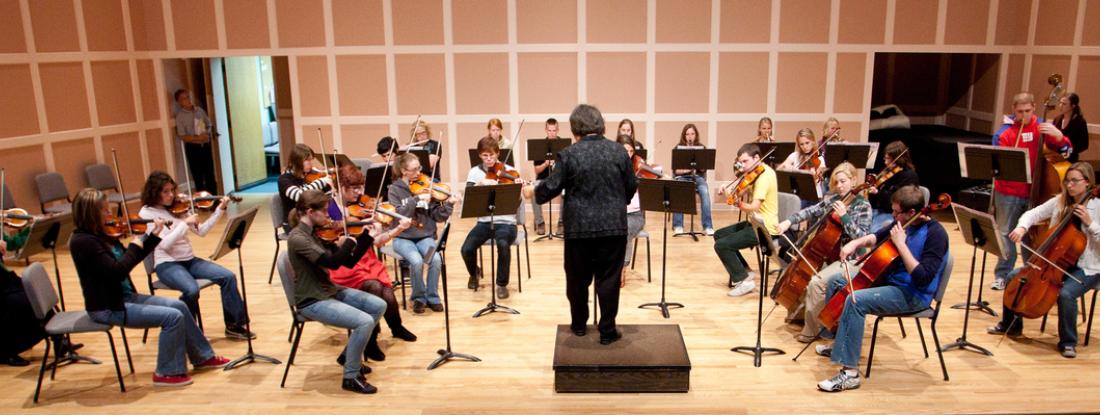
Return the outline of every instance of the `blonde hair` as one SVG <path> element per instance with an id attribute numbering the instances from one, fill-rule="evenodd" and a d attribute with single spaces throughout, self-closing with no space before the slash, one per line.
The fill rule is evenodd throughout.
<path id="1" fill-rule="evenodd" d="M 856 168 L 849 162 L 845 161 L 835 167 L 830 175 L 829 186 L 830 191 L 837 193 L 837 187 L 836 189 L 839 174 L 846 174 L 852 182 L 853 187 L 857 185 L 855 182 L 856 178 Z"/>
<path id="2" fill-rule="evenodd" d="M 417 128 L 422 128 L 427 133 L 428 139 L 432 139 L 432 134 L 431 129 L 429 124 L 423 120 L 418 120 L 415 124 L 414 123 L 409 134 L 415 136 L 415 131 L 416 133 Z"/>
<path id="3" fill-rule="evenodd" d="M 802 152 L 801 148 L 798 144 L 798 140 L 802 138 L 807 138 L 816 145 L 816 139 L 814 134 L 811 128 L 802 128 L 797 132 L 796 137 L 796 151 L 800 156 L 815 155 L 816 149 L 811 151 L 811 153 L 806 153 Z"/>

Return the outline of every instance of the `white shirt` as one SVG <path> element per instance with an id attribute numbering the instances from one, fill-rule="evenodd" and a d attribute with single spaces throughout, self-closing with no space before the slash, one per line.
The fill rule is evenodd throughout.
<path id="1" fill-rule="evenodd" d="M 1088 201 L 1086 207 L 1092 222 L 1090 226 L 1082 230 L 1086 236 L 1086 247 L 1076 264 L 1088 275 L 1100 274 L 1100 236 L 1100 199 L 1093 198 Z M 1061 195 L 1052 198 L 1040 205 L 1024 213 L 1018 221 L 1017 227 L 1029 228 L 1036 223 L 1045 219 L 1050 219 L 1061 207 Z M 1049 225 L 1056 226 L 1056 222 L 1052 221 Z M 1043 241 L 1034 241 L 1034 243 L 1040 243 Z"/>
<path id="2" fill-rule="evenodd" d="M 139 212 L 139 216 L 144 219 L 163 219 L 174 223 L 170 226 L 166 225 L 159 235 L 162 240 L 154 250 L 154 265 L 170 262 L 186 261 L 194 258 L 194 252 L 186 233 L 188 229 L 199 236 L 205 236 L 224 213 L 223 209 L 215 208 L 214 213 L 209 216 L 207 220 L 198 225 L 197 228 L 192 228 L 184 224 L 180 218 L 176 217 L 162 207 L 143 206 Z M 154 226 L 150 225 L 147 232 L 151 233 Z"/>

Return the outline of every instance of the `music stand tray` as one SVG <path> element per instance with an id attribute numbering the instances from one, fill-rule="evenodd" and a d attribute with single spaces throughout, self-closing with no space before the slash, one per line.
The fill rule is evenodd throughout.
<path id="1" fill-rule="evenodd" d="M 755 143 L 760 149 L 762 154 L 769 154 L 764 160 L 764 162 L 773 168 L 784 161 L 787 156 L 795 151 L 796 142 L 762 142 L 760 143 Z"/>
<path id="2" fill-rule="evenodd" d="M 877 154 L 879 143 L 841 143 L 829 143 L 825 145 L 825 165 L 831 168 L 836 166 L 845 161 L 849 162 L 857 168 L 866 169 L 872 168 Z"/>
<path id="3" fill-rule="evenodd" d="M 521 202 L 520 194 L 521 184 L 502 184 L 500 185 L 466 186 L 461 218 L 481 217 L 490 216 L 490 226 L 493 240 L 495 240 L 495 225 L 494 220 L 495 216 L 516 214 Z M 489 313 L 498 311 L 513 314 L 520 314 L 516 309 L 497 304 L 496 299 L 495 289 L 490 289 L 491 295 L 491 302 L 481 309 L 474 313 L 473 317 L 476 318 Z M 495 252 L 496 248 L 495 243 L 490 251 L 491 285 L 496 286 L 495 263 Z"/>
<path id="4" fill-rule="evenodd" d="M 430 161 L 430 153 L 425 149 L 419 147 L 405 151 L 410 154 L 414 154 L 418 159 L 421 165 L 421 172 L 427 175 L 431 176 L 432 173 Z"/>
<path id="5" fill-rule="evenodd" d="M 1031 183 L 1031 168 L 1026 150 L 1021 148 L 1013 148 L 984 145 L 958 143 L 960 166 L 960 176 L 967 178 L 981 180 L 1001 180 Z"/>
<path id="6" fill-rule="evenodd" d="M 508 149 L 504 149 L 499 152 L 505 157 L 499 157 L 498 161 L 510 166 L 516 167 L 513 152 Z M 468 149 L 471 168 L 482 164 L 478 150 L 476 149 Z"/>
<path id="7" fill-rule="evenodd" d="M 365 180 L 364 185 L 364 190 L 366 195 L 373 197 L 381 186 L 381 199 L 384 201 L 388 200 L 388 187 L 392 182 L 392 178 L 395 171 L 393 165 L 388 168 L 384 165 L 370 166 L 364 173 Z"/>
<path id="8" fill-rule="evenodd" d="M 781 192 L 794 194 L 804 201 L 817 202 L 821 200 L 820 188 L 816 185 L 813 173 L 802 171 L 798 171 L 776 170 L 778 189 Z"/>
<path id="9" fill-rule="evenodd" d="M 709 149 L 699 146 L 674 148 L 672 151 L 672 165 L 673 173 L 677 170 L 683 170 L 687 169 L 698 170 L 710 170 L 714 169 L 716 153 L 716 149 Z M 687 232 L 677 233 L 672 236 L 690 235 L 697 243 L 699 235 L 704 235 L 704 232 L 698 232 L 694 230 L 694 218 L 691 219 L 690 228 Z M 708 203 L 711 201 L 702 201 L 702 203 Z"/>
<path id="10" fill-rule="evenodd" d="M 661 298 L 658 302 L 642 304 L 639 308 L 652 308 L 660 310 L 664 318 L 670 318 L 669 309 L 686 307 L 681 303 L 671 303 L 666 300 L 668 230 L 671 213 L 694 214 L 696 210 L 695 201 L 695 183 L 675 180 L 657 179 L 638 179 L 638 190 L 640 202 L 640 208 L 644 211 L 655 211 L 664 213 L 662 235 Z"/>

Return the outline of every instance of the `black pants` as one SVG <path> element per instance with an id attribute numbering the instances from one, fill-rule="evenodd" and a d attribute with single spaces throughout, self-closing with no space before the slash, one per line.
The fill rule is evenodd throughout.
<path id="1" fill-rule="evenodd" d="M 0 357 L 10 357 L 28 350 L 47 337 L 43 326 L 36 316 L 26 295 L 21 286 L 5 284 L 0 307 L 0 327 L 4 334 L 4 340 L 0 342 Z"/>
<path id="2" fill-rule="evenodd" d="M 609 335 L 615 332 L 620 286 L 620 276 L 625 255 L 626 235 L 564 240 L 564 267 L 567 279 L 566 284 L 567 297 L 570 303 L 571 319 L 571 328 L 578 329 L 586 326 L 589 313 L 588 302 L 588 287 L 594 279 L 601 315 L 598 324 L 601 335 Z"/>
<path id="3" fill-rule="evenodd" d="M 217 187 L 214 170 L 212 147 L 210 143 L 202 144 L 197 144 L 185 143 L 185 149 L 188 166 L 195 185 L 193 190 L 198 191 L 204 190 L 215 194 L 219 193 Z"/>
<path id="4" fill-rule="evenodd" d="M 382 299 L 386 302 L 387 307 L 383 317 L 392 332 L 403 326 L 402 319 L 400 313 L 400 308 L 398 304 L 392 287 L 387 287 L 377 280 L 367 280 L 360 286 L 359 290 L 369 293 Z"/>
<path id="5" fill-rule="evenodd" d="M 461 255 L 470 276 L 477 277 L 477 251 L 489 238 L 494 238 L 497 255 L 496 285 L 507 286 L 509 279 L 511 246 L 517 236 L 517 227 L 513 224 L 496 224 L 491 228 L 489 222 L 478 222 L 471 230 L 467 236 L 461 248 Z M 493 234 L 495 229 L 495 238 Z"/>

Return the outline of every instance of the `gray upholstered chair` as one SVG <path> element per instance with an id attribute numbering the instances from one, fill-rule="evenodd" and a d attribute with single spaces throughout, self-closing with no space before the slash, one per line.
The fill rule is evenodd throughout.
<path id="1" fill-rule="evenodd" d="M 56 172 L 47 172 L 35 176 L 35 182 L 39 197 L 40 205 L 43 212 L 48 213 L 66 213 L 71 212 L 71 199 L 62 175 Z"/>

